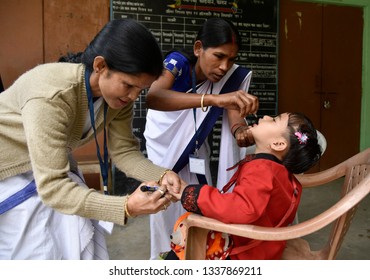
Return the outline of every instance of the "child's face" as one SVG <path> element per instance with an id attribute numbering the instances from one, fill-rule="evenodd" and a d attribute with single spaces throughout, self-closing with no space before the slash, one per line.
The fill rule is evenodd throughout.
<path id="1" fill-rule="evenodd" d="M 256 148 L 262 149 L 262 152 L 273 143 L 277 141 L 283 137 L 285 140 L 289 117 L 288 113 L 284 113 L 275 117 L 265 116 L 259 120 L 258 125 L 255 125 L 250 129 L 256 143 Z"/>

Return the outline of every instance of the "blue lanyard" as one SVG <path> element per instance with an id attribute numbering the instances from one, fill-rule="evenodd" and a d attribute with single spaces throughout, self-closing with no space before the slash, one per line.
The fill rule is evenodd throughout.
<path id="1" fill-rule="evenodd" d="M 198 156 L 199 144 L 197 138 L 198 140 L 198 134 L 196 126 L 196 108 L 193 108 L 193 112 L 195 127 L 195 140 L 196 138 L 195 144 L 195 148 L 194 155 L 197 156 Z M 196 86 L 196 75 L 194 67 L 192 70 L 192 91 L 193 93 L 197 93 Z"/>
<path id="2" fill-rule="evenodd" d="M 106 133 L 106 117 L 108 106 L 106 102 L 104 100 L 104 157 L 104 161 L 101 156 L 99 144 L 97 138 L 96 130 L 95 125 L 94 110 L 93 97 L 90 85 L 89 76 L 90 78 L 90 73 L 87 68 L 85 71 L 85 79 L 89 110 L 90 114 L 91 125 L 94 131 L 94 135 L 95 139 L 97 156 L 99 160 L 99 161 L 104 188 L 104 194 L 109 194 L 108 191 L 108 173 L 109 167 L 108 156 L 108 152 L 106 138 L 107 140 Z"/>
<path id="3" fill-rule="evenodd" d="M 196 126 L 196 108 L 193 108 L 193 112 L 195 125 L 195 140 L 196 138 L 195 145 L 195 153 L 194 153 L 197 157 L 197 153 L 199 149 L 199 145 L 198 138 L 199 134 L 197 129 Z M 194 67 L 191 71 L 192 81 L 192 91 L 193 93 L 197 93 L 196 84 L 196 75 Z M 211 89 L 211 93 L 212 95 L 213 88 L 213 84 L 212 82 Z M 207 90 L 208 92 L 208 89 Z"/>

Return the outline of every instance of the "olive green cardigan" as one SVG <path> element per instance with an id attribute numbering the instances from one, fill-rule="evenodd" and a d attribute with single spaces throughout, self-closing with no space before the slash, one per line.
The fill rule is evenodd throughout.
<path id="1" fill-rule="evenodd" d="M 92 129 L 83 137 L 83 129 L 88 113 L 88 105 L 84 75 L 85 68 L 82 64 L 58 63 L 51 63 L 38 66 L 22 75 L 13 85 L 0 94 L 0 180 L 32 170 L 34 175 L 38 193 L 44 203 L 58 211 L 68 214 L 72 214 L 94 219 L 109 221 L 119 224 L 125 224 L 124 197 L 105 195 L 92 189 L 82 187 L 68 177 L 67 173 L 70 169 L 68 155 L 75 149 L 94 139 L 94 134 Z M 133 103 L 120 110 L 114 110 L 109 108 L 107 113 L 108 143 L 109 154 L 114 165 L 128 176 L 142 181 L 157 180 L 166 169 L 155 165 L 142 154 L 139 148 L 139 144 L 132 131 Z M 103 109 L 96 116 L 96 129 L 100 132 L 103 128 Z"/>

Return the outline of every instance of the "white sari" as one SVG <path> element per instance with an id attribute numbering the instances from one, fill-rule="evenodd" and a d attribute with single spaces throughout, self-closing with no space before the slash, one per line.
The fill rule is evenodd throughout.
<path id="1" fill-rule="evenodd" d="M 13 259 L 25 260 L 27 259 L 52 260 L 109 259 L 105 242 L 104 232 L 100 225 L 95 221 L 74 215 L 68 215 L 60 213 L 45 205 L 36 193 L 32 196 L 20 204 L 6 212 L 0 215 L 0 259 Z M 33 178 L 32 171 L 0 181 L 0 202 L 24 188 L 28 184 L 34 179 Z M 69 176 L 75 181 L 80 184 L 84 184 L 82 180 L 75 174 L 70 172 Z"/>
<path id="2" fill-rule="evenodd" d="M 105 224 L 98 221 L 85 218 L 75 215 L 69 215 L 58 212 L 44 204 L 36 192 L 26 200 L 0 215 L 0 259 L 16 259 L 23 260 L 27 259 L 54 260 L 78 260 L 109 259 L 105 238 L 105 234 L 109 233 L 109 229 L 105 229 Z M 12 196 L 18 193 L 34 180 L 33 173 L 30 171 L 26 173 L 0 180 L 0 203 Z M 68 176 L 82 187 L 87 187 L 84 181 L 82 173 L 78 171 L 77 163 L 70 154 L 69 160 L 72 171 L 68 172 Z M 99 109 L 102 103 L 102 99 L 94 104 L 95 112 Z M 84 130 L 88 130 L 91 126 L 90 118 L 88 116 Z"/>

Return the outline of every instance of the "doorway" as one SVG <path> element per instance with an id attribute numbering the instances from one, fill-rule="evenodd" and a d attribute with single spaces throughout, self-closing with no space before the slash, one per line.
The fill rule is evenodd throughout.
<path id="1" fill-rule="evenodd" d="M 312 172 L 327 169 L 359 152 L 360 144 L 360 127 L 361 97 L 363 14 L 362 8 L 318 4 L 288 0 L 280 0 L 279 59 L 279 93 L 278 112 L 297 111 L 305 113 L 313 122 L 317 129 L 324 134 L 328 144 L 324 155 L 317 166 L 310 171 Z"/>

